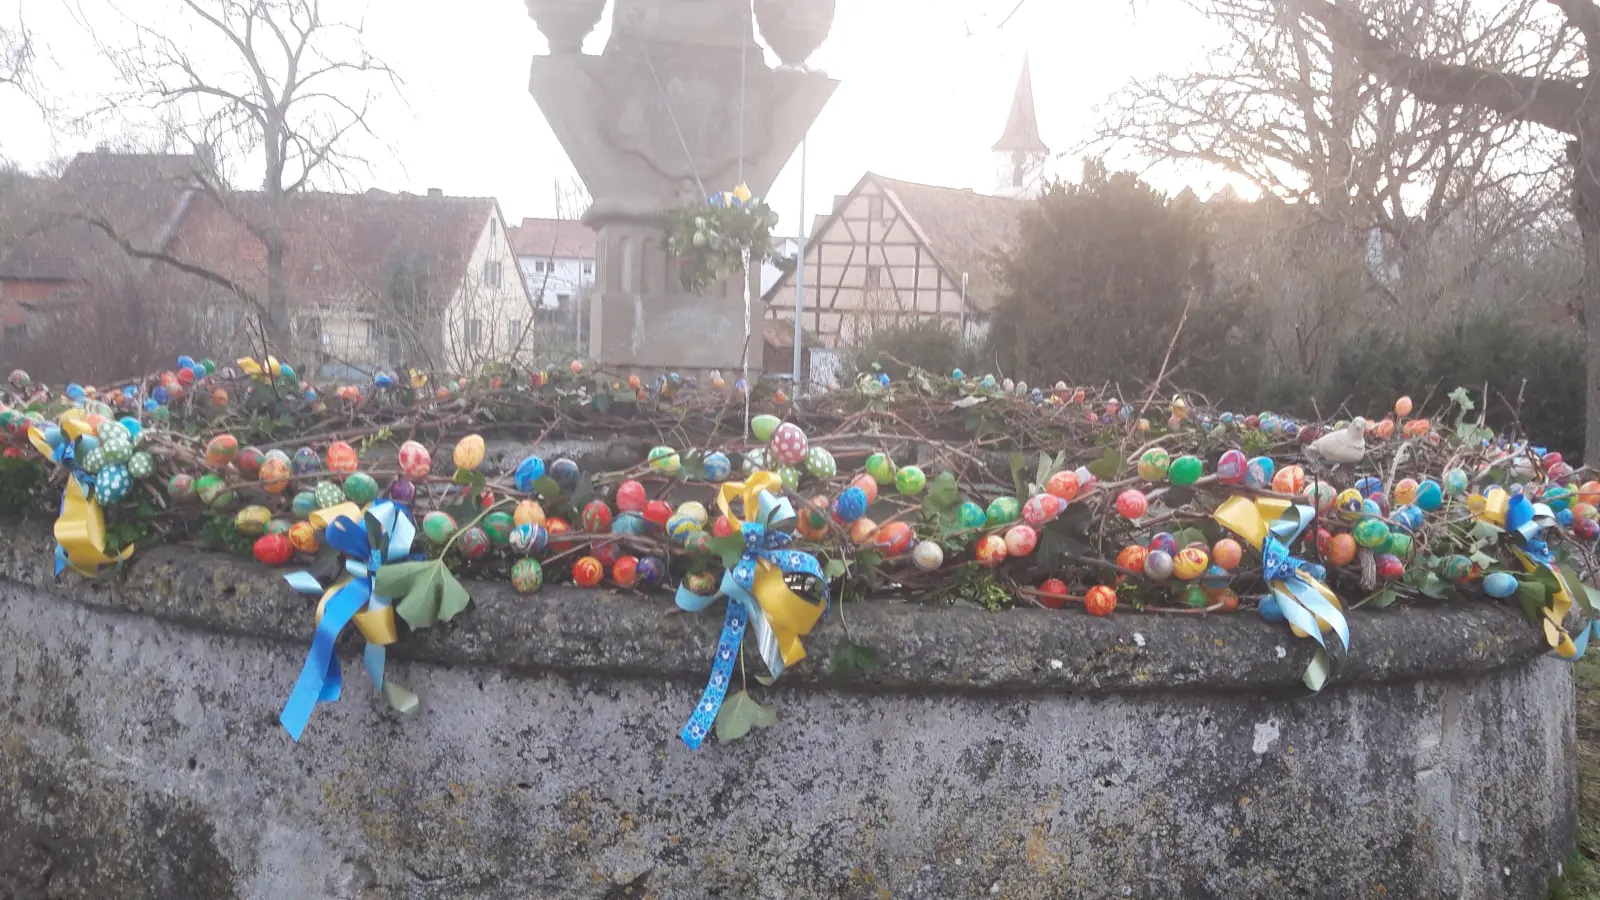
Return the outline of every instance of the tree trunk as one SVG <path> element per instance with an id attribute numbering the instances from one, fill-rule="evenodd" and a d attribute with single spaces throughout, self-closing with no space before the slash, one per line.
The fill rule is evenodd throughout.
<path id="1" fill-rule="evenodd" d="M 284 264 L 286 255 L 283 240 L 275 239 L 268 242 L 266 256 L 267 278 L 267 320 L 264 327 L 271 350 L 286 360 L 292 351 L 290 318 L 287 291 L 287 283 Z"/>
<path id="2" fill-rule="evenodd" d="M 1582 136 L 1568 144 L 1568 155 L 1573 165 L 1572 210 L 1582 236 L 1584 271 L 1580 289 L 1579 307 L 1586 332 L 1587 383 L 1584 461 L 1591 465 L 1600 464 L 1600 128 L 1595 128 L 1594 137 L 1587 140 Z"/>

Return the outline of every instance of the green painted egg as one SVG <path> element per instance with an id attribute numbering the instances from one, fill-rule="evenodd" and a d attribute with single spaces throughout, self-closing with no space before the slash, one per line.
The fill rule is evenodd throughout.
<path id="1" fill-rule="evenodd" d="M 314 489 L 314 498 L 318 509 L 324 509 L 338 505 L 345 501 L 345 495 L 343 490 L 340 486 L 329 481 L 322 481 L 317 483 Z"/>
<path id="2" fill-rule="evenodd" d="M 1463 555 L 1452 555 L 1443 560 L 1441 567 L 1441 574 L 1447 579 L 1454 581 L 1464 580 L 1471 575 L 1473 565 L 1470 559 Z"/>
<path id="3" fill-rule="evenodd" d="M 127 466 L 131 475 L 136 478 L 142 478 L 149 477 L 153 472 L 154 466 L 153 459 L 149 453 L 142 451 L 133 453 L 128 461 Z"/>
<path id="4" fill-rule="evenodd" d="M 1166 450 L 1158 447 L 1147 449 L 1137 462 L 1137 473 L 1141 479 L 1153 482 L 1162 480 L 1166 478 L 1171 464 L 1170 455 Z"/>
<path id="5" fill-rule="evenodd" d="M 132 479 L 124 465 L 106 465 L 96 476 L 94 498 L 102 504 L 116 503 L 127 496 L 132 486 Z"/>
<path id="6" fill-rule="evenodd" d="M 542 566 L 537 560 L 530 558 L 524 558 L 516 561 L 511 568 L 510 578 L 513 588 L 520 594 L 533 594 L 539 590 L 543 582 Z"/>
<path id="7" fill-rule="evenodd" d="M 808 449 L 805 460 L 806 469 L 814 478 L 827 479 L 834 477 L 837 472 L 837 464 L 832 454 L 824 448 L 813 446 Z"/>
<path id="8" fill-rule="evenodd" d="M 315 493 L 308 491 L 301 491 L 296 494 L 291 502 L 291 510 L 294 516 L 299 519 L 306 519 L 319 508 Z"/>
<path id="9" fill-rule="evenodd" d="M 102 448 L 96 447 L 83 454 L 79 461 L 79 466 L 85 471 L 91 474 L 97 473 L 107 465 L 107 460 Z"/>
<path id="10" fill-rule="evenodd" d="M 1362 520 L 1355 525 L 1353 532 L 1356 542 L 1363 547 L 1374 549 L 1384 546 L 1390 538 L 1390 530 L 1388 524 L 1378 519 L 1368 518 Z"/>
<path id="11" fill-rule="evenodd" d="M 894 481 L 896 469 L 894 462 L 886 453 L 875 453 L 867 458 L 865 470 L 879 485 L 887 485 Z"/>
<path id="12" fill-rule="evenodd" d="M 132 437 L 127 428 L 118 421 L 110 420 L 101 423 L 96 432 L 103 444 L 109 441 L 122 440 L 131 442 Z"/>
<path id="13" fill-rule="evenodd" d="M 448 541 L 455 533 L 457 529 L 457 523 L 449 514 L 441 511 L 433 511 L 424 516 L 421 525 L 424 534 L 430 542 L 436 545 L 441 545 Z"/>
<path id="14" fill-rule="evenodd" d="M 781 419 L 775 415 L 767 414 L 754 416 L 750 421 L 751 431 L 756 440 L 763 442 L 770 440 L 773 434 L 781 423 Z"/>
<path id="15" fill-rule="evenodd" d="M 1408 558 L 1412 551 L 1413 541 L 1410 535 L 1397 531 L 1391 531 L 1383 547 L 1381 552 L 1393 555 L 1402 559 Z"/>
<path id="16" fill-rule="evenodd" d="M 194 493 L 194 479 L 189 475 L 180 473 L 172 476 L 168 482 L 168 493 L 171 498 L 178 501 L 189 499 Z"/>
<path id="17" fill-rule="evenodd" d="M 204 504 L 214 507 L 224 507 L 233 501 L 234 497 L 233 493 L 229 491 L 223 478 L 215 474 L 206 474 L 197 479 L 194 484 L 195 492 Z"/>
<path id="18" fill-rule="evenodd" d="M 900 468 L 894 477 L 896 489 L 902 494 L 909 496 L 915 496 L 921 493 L 925 488 L 927 479 L 925 473 L 918 467 L 913 465 Z"/>
<path id="19" fill-rule="evenodd" d="M 1020 503 L 1013 497 L 1006 496 L 997 498 L 989 504 L 985 514 L 986 524 L 991 527 L 1008 524 L 1016 521 L 1020 515 Z"/>
<path id="20" fill-rule="evenodd" d="M 1186 605 L 1193 608 L 1203 608 L 1209 605 L 1209 600 L 1203 588 L 1197 584 L 1191 584 L 1184 590 L 1183 598 Z"/>
<path id="21" fill-rule="evenodd" d="M 1192 485 L 1197 482 L 1204 472 L 1204 465 L 1202 460 L 1194 456 L 1181 456 L 1171 462 L 1167 474 L 1168 480 L 1175 486 L 1184 487 Z"/>
<path id="22" fill-rule="evenodd" d="M 743 471 L 748 474 L 767 469 L 769 465 L 769 458 L 767 453 L 764 449 L 756 448 L 743 452 Z"/>
<path id="23" fill-rule="evenodd" d="M 509 543 L 511 531 L 515 526 L 513 514 L 502 511 L 497 511 L 491 513 L 484 518 L 482 525 L 492 544 L 496 546 L 504 546 Z"/>
<path id="24" fill-rule="evenodd" d="M 967 501 L 962 503 L 958 510 L 957 516 L 960 527 L 964 529 L 972 529 L 984 527 L 987 522 L 987 517 L 983 507 L 971 501 Z"/>
<path id="25" fill-rule="evenodd" d="M 797 489 L 800 479 L 800 472 L 796 467 L 787 465 L 782 465 L 777 468 L 776 473 L 779 477 L 785 489 L 792 491 Z"/>
<path id="26" fill-rule="evenodd" d="M 377 498 L 379 491 L 378 483 L 372 476 L 363 472 L 355 472 L 348 476 L 344 482 L 343 491 L 346 498 L 353 502 L 363 505 L 370 503 Z"/>
<path id="27" fill-rule="evenodd" d="M 679 454 L 674 448 L 667 446 L 657 446 L 650 450 L 647 458 L 650 468 L 656 472 L 669 475 L 676 475 L 682 466 Z"/>

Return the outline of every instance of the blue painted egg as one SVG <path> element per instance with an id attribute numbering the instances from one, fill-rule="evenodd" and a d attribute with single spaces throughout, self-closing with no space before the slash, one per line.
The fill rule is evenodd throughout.
<path id="1" fill-rule="evenodd" d="M 661 558 L 654 556 L 645 556 L 640 559 L 636 568 L 637 586 L 641 588 L 652 589 L 659 587 L 665 581 L 667 569 L 666 564 Z"/>
<path id="2" fill-rule="evenodd" d="M 1416 506 L 1404 506 L 1394 511 L 1392 518 L 1397 526 L 1408 532 L 1414 532 L 1421 527 L 1424 521 L 1424 515 L 1421 509 Z"/>
<path id="3" fill-rule="evenodd" d="M 543 459 L 537 456 L 528 456 L 521 461 L 515 470 L 514 479 L 518 490 L 525 493 L 531 491 L 534 483 L 544 476 L 546 467 Z"/>
<path id="4" fill-rule="evenodd" d="M 731 473 L 731 463 L 727 455 L 719 451 L 715 451 L 704 455 L 703 464 L 706 480 L 717 482 L 726 480 Z"/>
<path id="5" fill-rule="evenodd" d="M 298 476 L 313 473 L 322 470 L 322 462 L 317 452 L 308 447 L 301 447 L 295 451 L 292 460 L 292 472 Z"/>
<path id="6" fill-rule="evenodd" d="M 952 378 L 956 380 L 960 380 L 965 377 L 963 371 L 959 368 L 957 368 L 952 371 Z"/>
<path id="7" fill-rule="evenodd" d="M 170 401 L 170 392 L 163 386 L 156 386 L 151 390 L 150 399 L 147 403 L 147 408 L 154 408 L 150 405 L 161 406 L 167 405 Z"/>
<path id="8" fill-rule="evenodd" d="M 1563 509 L 1556 512 L 1557 523 L 1562 527 L 1571 527 L 1574 519 L 1571 509 Z"/>
<path id="9" fill-rule="evenodd" d="M 617 516 L 612 523 L 611 534 L 643 535 L 647 532 L 647 522 L 643 517 L 634 513 L 624 513 Z"/>
<path id="10" fill-rule="evenodd" d="M 1270 490 L 1275 468 L 1275 464 L 1270 457 L 1260 456 L 1249 460 L 1246 470 L 1246 485 L 1259 490 Z"/>
<path id="11" fill-rule="evenodd" d="M 181 369 L 194 367 L 195 363 L 192 357 L 185 355 L 180 355 L 177 359 L 177 367 Z"/>
<path id="12" fill-rule="evenodd" d="M 1262 618 L 1271 623 L 1280 624 L 1286 621 L 1278 600 L 1275 595 L 1269 594 L 1261 598 L 1258 605 L 1258 610 Z"/>
<path id="13" fill-rule="evenodd" d="M 1488 574 L 1483 581 L 1483 587 L 1484 593 L 1493 598 L 1504 598 L 1513 595 L 1519 587 L 1516 577 L 1507 572 L 1499 571 Z"/>
<path id="14" fill-rule="evenodd" d="M 1444 492 L 1442 485 L 1434 479 L 1425 479 L 1418 487 L 1415 502 L 1416 506 L 1425 511 L 1434 511 L 1442 507 Z"/>
<path id="15" fill-rule="evenodd" d="M 665 527 L 668 534 L 672 539 L 681 543 L 686 542 L 691 535 L 702 530 L 702 525 L 691 517 L 678 512 L 669 518 Z"/>
<path id="16" fill-rule="evenodd" d="M 834 504 L 834 514 L 842 522 L 846 524 L 852 523 L 861 518 L 866 514 L 868 503 L 866 494 L 860 487 L 852 485 L 841 492 Z"/>
<path id="17" fill-rule="evenodd" d="M 119 422 L 128 432 L 129 438 L 132 442 L 137 443 L 142 435 L 143 427 L 140 421 L 130 416 L 121 418 Z"/>
<path id="18" fill-rule="evenodd" d="M 1322 564 L 1313 562 L 1306 562 L 1302 567 L 1303 572 L 1319 582 L 1325 582 L 1327 578 L 1326 568 Z"/>
<path id="19" fill-rule="evenodd" d="M 1372 476 L 1367 476 L 1358 480 L 1354 486 L 1357 491 L 1366 496 L 1376 493 L 1382 493 L 1384 490 L 1382 479 Z"/>
<path id="20" fill-rule="evenodd" d="M 576 462 L 567 458 L 559 458 L 549 465 L 547 474 L 556 481 L 564 491 L 569 491 L 576 486 L 581 473 Z"/>
<path id="21" fill-rule="evenodd" d="M 394 377 L 387 373 L 378 373 L 374 379 L 374 384 L 380 388 L 387 388 L 393 386 L 394 382 Z"/>
<path id="22" fill-rule="evenodd" d="M 958 510 L 958 523 L 962 529 L 971 529 L 983 527 L 987 521 L 987 517 L 983 507 L 974 502 L 968 501 L 962 503 Z"/>

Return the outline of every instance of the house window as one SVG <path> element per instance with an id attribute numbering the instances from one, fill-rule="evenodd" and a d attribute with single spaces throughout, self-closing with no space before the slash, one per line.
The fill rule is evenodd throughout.
<path id="1" fill-rule="evenodd" d="M 492 239 L 498 235 L 498 220 L 491 217 L 490 226 L 490 235 Z"/>
<path id="2" fill-rule="evenodd" d="M 476 346 L 482 343 L 483 335 L 483 323 L 482 318 L 470 318 L 467 324 L 467 341 L 469 345 Z"/>
<path id="3" fill-rule="evenodd" d="M 881 267 L 877 265 L 867 265 L 864 272 L 864 287 L 867 289 L 874 289 L 879 287 L 881 282 Z"/>
<path id="4" fill-rule="evenodd" d="M 565 293 L 556 294 L 556 298 L 558 306 L 565 307 L 569 302 L 572 295 Z"/>
<path id="5" fill-rule="evenodd" d="M 582 274 L 586 276 L 592 276 L 594 272 L 594 262 L 591 260 L 585 260 L 582 265 Z"/>
<path id="6" fill-rule="evenodd" d="M 501 283 L 501 262 L 494 260 L 489 260 L 484 263 L 484 280 L 487 285 L 491 287 L 498 287 Z"/>
<path id="7" fill-rule="evenodd" d="M 520 340 L 522 336 L 522 322 L 518 319 L 514 318 L 507 321 L 507 337 L 508 345 L 514 347 Z"/>

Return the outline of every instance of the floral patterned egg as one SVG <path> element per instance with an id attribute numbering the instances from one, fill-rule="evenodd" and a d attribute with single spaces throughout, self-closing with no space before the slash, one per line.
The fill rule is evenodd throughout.
<path id="1" fill-rule="evenodd" d="M 318 510 L 339 505 L 346 499 L 343 489 L 338 485 L 329 481 L 320 481 L 316 485 L 313 491 Z"/>
<path id="2" fill-rule="evenodd" d="M 1225 451 L 1218 460 L 1217 471 L 1218 480 L 1224 484 L 1231 485 L 1238 485 L 1243 483 L 1247 475 L 1248 462 L 1243 452 L 1235 448 Z"/>
<path id="3" fill-rule="evenodd" d="M 1059 471 L 1050 476 L 1045 487 L 1047 493 L 1065 502 L 1069 502 L 1076 498 L 1080 487 L 1079 479 L 1073 471 Z"/>
<path id="4" fill-rule="evenodd" d="M 1152 482 L 1165 480 L 1170 466 L 1170 454 L 1165 450 L 1158 447 L 1146 450 L 1139 459 L 1136 466 L 1138 475 L 1141 479 Z"/>
<path id="5" fill-rule="evenodd" d="M 1270 488 L 1275 474 L 1275 464 L 1270 457 L 1261 456 L 1250 459 L 1247 464 L 1245 483 L 1250 487 L 1260 490 L 1266 490 Z"/>
<path id="6" fill-rule="evenodd" d="M 610 531 L 613 521 L 612 513 L 610 509 L 603 501 L 595 500 L 589 502 L 582 511 L 582 523 L 586 532 L 592 534 L 603 534 Z"/>
<path id="7" fill-rule="evenodd" d="M 513 588 L 517 593 L 526 595 L 536 593 L 543 584 L 543 572 L 541 564 L 536 559 L 524 558 L 516 561 L 511 567 L 510 578 Z"/>
<path id="8" fill-rule="evenodd" d="M 137 451 L 129 459 L 127 465 L 130 474 L 135 478 L 144 478 L 149 476 L 153 473 L 154 465 L 153 459 L 149 453 Z"/>
<path id="9" fill-rule="evenodd" d="M 1053 493 L 1035 494 L 1022 507 L 1022 520 L 1031 527 L 1037 528 L 1042 526 L 1059 515 L 1065 505 L 1064 501 Z"/>
<path id="10" fill-rule="evenodd" d="M 482 527 L 474 525 L 462 529 L 454 545 L 467 560 L 475 560 L 483 558 L 489 551 L 491 544 L 489 537 Z"/>
<path id="11" fill-rule="evenodd" d="M 997 566 L 1005 560 L 1008 554 L 1006 541 L 998 535 L 989 535 L 984 537 L 978 542 L 975 552 L 975 558 L 979 565 L 991 568 Z"/>
<path id="12" fill-rule="evenodd" d="M 226 482 L 220 476 L 213 474 L 208 474 L 200 477 L 195 483 L 195 490 L 202 502 L 211 507 L 223 507 L 231 503 L 235 495 L 227 489 Z"/>
<path id="13" fill-rule="evenodd" d="M 343 441 L 334 441 L 328 448 L 326 458 L 327 469 L 332 472 L 342 474 L 350 474 L 357 470 L 359 463 L 357 452 L 351 445 Z"/>
<path id="14" fill-rule="evenodd" d="M 239 449 L 237 438 L 230 434 L 220 434 L 211 439 L 205 450 L 206 459 L 209 464 L 215 466 L 223 466 L 233 461 Z"/>
<path id="15" fill-rule="evenodd" d="M 265 533 L 266 527 L 271 518 L 271 512 L 265 506 L 251 505 L 240 510 L 235 517 L 234 524 L 237 531 L 250 536 L 257 536 Z"/>
<path id="16" fill-rule="evenodd" d="M 917 569 L 927 572 L 937 570 L 942 566 L 944 559 L 944 550 L 937 542 L 930 540 L 925 540 L 918 543 L 912 553 L 913 562 Z"/>
<path id="17" fill-rule="evenodd" d="M 400 445 L 398 457 L 400 469 L 408 477 L 414 479 L 421 479 L 430 474 L 432 465 L 431 456 L 427 448 L 422 444 L 413 440 L 409 440 Z"/>
<path id="18" fill-rule="evenodd" d="M 485 453 L 485 442 L 482 436 L 477 434 L 470 434 L 460 439 L 456 444 L 453 450 L 452 457 L 454 463 L 458 469 L 469 471 L 476 471 L 483 461 Z"/>
<path id="19" fill-rule="evenodd" d="M 431 543 L 435 545 L 441 545 L 448 541 L 457 531 L 457 524 L 453 517 L 443 511 L 433 511 L 426 514 L 422 519 L 421 530 Z"/>
<path id="20" fill-rule="evenodd" d="M 824 448 L 813 446 L 808 449 L 805 459 L 805 468 L 812 477 L 820 479 L 826 479 L 834 477 L 837 472 L 837 464 L 831 452 Z"/>
<path id="21" fill-rule="evenodd" d="M 599 586 L 604 574 L 604 568 L 599 560 L 591 556 L 586 556 L 581 558 L 574 564 L 572 573 L 574 582 L 578 587 L 591 588 Z"/>
<path id="22" fill-rule="evenodd" d="M 321 469 L 321 461 L 315 451 L 308 447 L 301 447 L 295 451 L 292 461 L 292 470 L 295 475 L 306 475 L 315 473 Z"/>
<path id="23" fill-rule="evenodd" d="M 715 451 L 705 455 L 702 461 L 705 476 L 708 481 L 719 482 L 726 480 L 731 473 L 731 464 L 727 455 L 719 451 Z"/>
<path id="24" fill-rule="evenodd" d="M 1033 552 L 1037 545 L 1038 539 L 1036 530 L 1027 524 L 1016 524 L 1006 531 L 1004 539 L 1008 556 L 1015 557 L 1027 556 Z"/>
<path id="25" fill-rule="evenodd" d="M 997 498 L 991 502 L 985 513 L 986 524 L 991 527 L 1009 524 L 1018 520 L 1021 511 L 1019 502 L 1013 497 L 1006 496 Z"/>
<path id="26" fill-rule="evenodd" d="M 132 477 L 124 464 L 108 464 L 100 470 L 95 479 L 94 498 L 102 504 L 116 503 L 127 496 L 132 486 Z"/>
<path id="27" fill-rule="evenodd" d="M 314 553 L 318 551 L 319 542 L 316 528 L 308 522 L 301 521 L 292 524 L 287 533 L 290 541 L 295 550 L 304 553 Z"/>
<path id="28" fill-rule="evenodd" d="M 669 476 L 678 474 L 681 468 L 681 460 L 679 454 L 674 448 L 667 446 L 657 446 L 650 450 L 647 457 L 648 465 L 652 471 Z"/>
<path id="29" fill-rule="evenodd" d="M 516 527 L 511 514 L 504 511 L 496 511 L 488 514 L 482 521 L 482 526 L 492 544 L 496 546 L 504 546 L 509 543 L 512 529 Z"/>
<path id="30" fill-rule="evenodd" d="M 315 494 L 310 491 L 301 491 L 294 496 L 291 502 L 291 513 L 299 519 L 306 519 L 319 508 L 317 502 Z"/>
<path id="31" fill-rule="evenodd" d="M 795 424 L 786 422 L 780 425 L 773 434 L 769 446 L 772 456 L 778 463 L 791 466 L 803 464 L 808 448 L 808 440 L 803 431 Z"/>
<path id="32" fill-rule="evenodd" d="M 379 493 L 379 487 L 375 479 L 369 474 L 362 472 L 355 472 L 346 479 L 343 488 L 345 496 L 351 501 L 361 505 L 369 504 L 376 499 Z"/>

